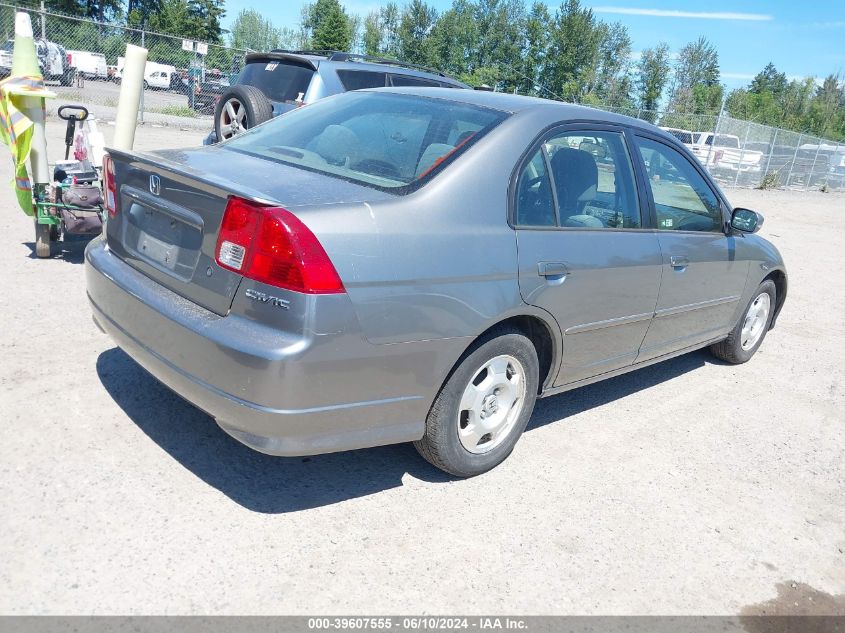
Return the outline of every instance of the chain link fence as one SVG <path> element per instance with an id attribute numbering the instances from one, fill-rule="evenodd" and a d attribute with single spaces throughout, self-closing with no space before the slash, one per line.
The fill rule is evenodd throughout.
<path id="1" fill-rule="evenodd" d="M 30 12 L 42 72 L 62 103 L 76 101 L 85 105 L 101 118 L 112 118 L 117 105 L 125 51 L 128 43 L 143 47 L 149 50 L 141 108 L 141 121 L 148 114 L 180 117 L 186 119 L 209 119 L 213 113 L 216 97 L 223 92 L 242 66 L 247 51 L 210 43 L 185 40 L 179 37 L 118 24 L 73 17 L 28 6 L 0 3 L 0 77 L 8 75 L 10 70 L 16 11 Z"/>
<path id="2" fill-rule="evenodd" d="M 183 40 L 179 37 L 118 24 L 68 16 L 27 6 L 0 2 L 0 35 L 5 43 L 0 51 L 0 77 L 9 73 L 16 11 L 29 11 L 38 44 L 39 58 L 45 78 L 53 84 L 58 95 L 57 103 L 77 102 L 83 104 L 100 118 L 113 119 L 118 100 L 123 56 L 128 43 L 149 49 L 140 120 L 170 119 L 183 125 L 192 120 L 196 126 L 210 129 L 216 99 L 241 69 L 248 51 L 215 44 Z M 603 108 L 608 110 L 645 120 L 668 129 L 691 149 L 716 179 L 724 186 L 800 189 L 845 189 L 845 144 L 726 116 L 701 115 L 633 109 Z"/>
<path id="3" fill-rule="evenodd" d="M 720 184 L 731 187 L 843 190 L 845 186 L 845 144 L 810 135 L 733 118 L 726 115 L 702 115 L 621 108 L 601 108 L 607 110 L 648 121 L 666 129 L 689 147 Z"/>

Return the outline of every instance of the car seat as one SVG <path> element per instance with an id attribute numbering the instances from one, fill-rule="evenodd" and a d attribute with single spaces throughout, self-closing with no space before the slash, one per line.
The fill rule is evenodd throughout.
<path id="1" fill-rule="evenodd" d="M 559 206 L 561 225 L 568 227 L 580 227 L 601 228 L 605 226 L 600 219 L 585 213 L 585 208 L 596 196 L 598 181 L 598 170 L 593 156 L 588 152 L 572 148 L 564 147 L 557 150 L 550 160 Z"/>
<path id="2" fill-rule="evenodd" d="M 328 163 L 339 166 L 343 165 L 347 166 L 355 162 L 360 145 L 359 137 L 350 129 L 341 125 L 328 125 L 312 142 L 308 144 L 307 149 L 315 152 L 325 159 Z"/>

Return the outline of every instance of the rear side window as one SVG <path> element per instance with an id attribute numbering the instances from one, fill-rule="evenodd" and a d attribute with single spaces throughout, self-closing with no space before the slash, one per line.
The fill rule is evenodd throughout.
<path id="1" fill-rule="evenodd" d="M 337 74 L 345 90 L 347 91 L 379 87 L 384 87 L 386 84 L 387 73 L 368 71 L 344 70 L 338 70 Z"/>
<path id="2" fill-rule="evenodd" d="M 466 149 L 506 118 L 507 114 L 497 110 L 447 100 L 386 93 L 353 91 L 320 100 L 306 107 L 297 109 L 226 142 L 223 147 L 403 194 L 447 165 Z"/>
<path id="3" fill-rule="evenodd" d="M 412 76 L 395 74 L 391 76 L 391 85 L 395 87 L 404 87 L 408 86 L 413 87 L 438 87 L 442 84 L 436 81 Z"/>
<path id="4" fill-rule="evenodd" d="M 623 135 L 619 132 L 599 131 L 572 131 L 552 136 L 546 140 L 531 161 L 525 166 L 517 184 L 516 224 L 526 226 L 553 226 L 559 223 L 561 227 L 599 229 L 635 229 L 641 227 L 641 218 L 631 161 Z"/>
<path id="5" fill-rule="evenodd" d="M 312 69 L 308 67 L 281 61 L 268 60 L 251 62 L 244 67 L 238 79 L 238 83 L 254 86 L 262 91 L 273 102 L 293 103 L 302 94 L 306 92 L 314 73 Z"/>

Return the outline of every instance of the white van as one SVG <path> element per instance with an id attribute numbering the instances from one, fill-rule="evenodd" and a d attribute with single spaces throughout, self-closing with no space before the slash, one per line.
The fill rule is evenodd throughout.
<path id="1" fill-rule="evenodd" d="M 144 75 L 144 89 L 152 88 L 157 89 L 169 89 L 171 86 L 172 76 L 177 73 L 175 66 L 148 61 L 147 60 Z M 124 57 L 118 57 L 117 64 L 117 71 L 115 76 L 118 81 L 122 80 L 123 69 L 125 60 Z"/>
<path id="2" fill-rule="evenodd" d="M 71 66 L 75 67 L 82 76 L 89 79 L 95 79 L 104 80 L 108 79 L 107 61 L 104 54 L 86 51 L 72 50 L 67 50 L 68 59 Z"/>

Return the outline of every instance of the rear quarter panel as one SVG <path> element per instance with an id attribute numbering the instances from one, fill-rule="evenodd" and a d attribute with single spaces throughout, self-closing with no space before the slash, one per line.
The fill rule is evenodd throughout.
<path id="1" fill-rule="evenodd" d="M 443 338 L 474 337 L 505 317 L 528 312 L 520 297 L 517 274 L 517 249 L 515 233 L 506 222 L 509 177 L 524 148 L 543 126 L 535 120 L 515 116 L 492 131 L 416 192 L 405 196 L 393 196 L 378 202 L 293 209 L 317 235 L 338 270 L 355 308 L 365 338 L 375 344 L 392 344 Z"/>

